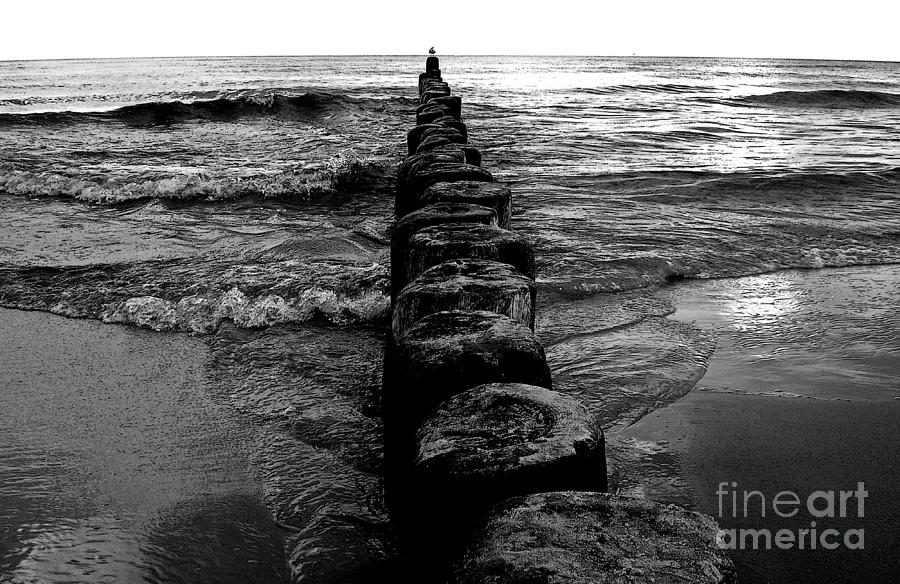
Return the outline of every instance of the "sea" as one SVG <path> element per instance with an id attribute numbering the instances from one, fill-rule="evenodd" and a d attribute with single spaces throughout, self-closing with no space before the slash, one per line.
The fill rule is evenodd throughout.
<path id="1" fill-rule="evenodd" d="M 389 310 L 389 245 L 396 171 L 406 152 L 405 133 L 414 126 L 420 56 L 163 58 L 0 62 L 0 549 L 0 582 L 359 582 L 393 569 L 399 557 L 382 497 L 380 385 L 383 333 Z M 440 56 L 444 79 L 463 100 L 463 118 L 487 168 L 513 191 L 513 229 L 532 239 L 537 257 L 538 334 L 546 347 L 556 389 L 579 397 L 605 426 L 613 490 L 714 513 L 707 483 L 726 460 L 756 476 L 788 476 L 830 448 L 799 426 L 776 445 L 803 444 L 808 454 L 773 467 L 773 427 L 749 424 L 749 404 L 772 403 L 762 421 L 789 407 L 808 413 L 831 403 L 896 415 L 900 391 L 900 62 L 636 57 Z M 640 424 L 699 395 L 739 401 L 727 414 L 715 407 L 678 418 L 682 428 L 720 428 L 742 419 L 747 433 L 730 439 L 708 432 L 681 451 L 663 423 L 640 434 Z M 845 430 L 845 482 L 862 472 L 854 449 L 898 455 L 893 416 L 875 433 L 871 416 L 824 409 L 824 419 L 859 421 Z M 735 555 L 746 582 L 808 581 L 788 578 L 795 554 L 758 569 L 759 555 Z M 873 501 L 897 494 L 896 486 L 870 484 Z M 896 549 L 896 522 L 880 538 Z M 868 574 L 888 577 L 898 564 Z"/>

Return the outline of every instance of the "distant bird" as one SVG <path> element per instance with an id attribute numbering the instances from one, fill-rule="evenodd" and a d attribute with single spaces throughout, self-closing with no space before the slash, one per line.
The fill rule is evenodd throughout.
<path id="1" fill-rule="evenodd" d="M 434 55 L 436 52 L 433 46 L 429 50 L 429 54 Z"/>

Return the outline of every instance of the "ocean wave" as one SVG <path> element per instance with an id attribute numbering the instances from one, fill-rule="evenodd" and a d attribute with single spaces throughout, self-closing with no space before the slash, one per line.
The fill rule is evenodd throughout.
<path id="1" fill-rule="evenodd" d="M 828 90 L 796 91 L 781 91 L 767 94 L 743 96 L 724 101 L 744 105 L 752 105 L 772 107 L 840 108 L 893 108 L 900 107 L 900 94 L 876 91 L 832 89 Z"/>
<path id="2" fill-rule="evenodd" d="M 137 103 L 102 111 L 42 111 L 22 113 L 0 113 L 0 127 L 24 125 L 68 125 L 80 123 L 116 122 L 131 126 L 145 127 L 162 126 L 193 121 L 237 121 L 244 118 L 275 117 L 300 121 L 345 114 L 382 113 L 391 108 L 410 107 L 413 102 L 405 98 L 376 99 L 369 97 L 355 97 L 341 93 L 318 91 L 299 92 L 287 89 L 282 92 L 270 90 L 246 90 L 224 94 L 212 100 L 210 92 L 187 94 L 176 100 Z M 16 105 L 27 105 L 27 100 L 17 100 Z"/>
<path id="3" fill-rule="evenodd" d="M 804 250 L 791 250 L 766 254 L 757 249 L 740 256 L 730 257 L 724 254 L 710 255 L 710 259 L 684 259 L 672 260 L 639 258 L 624 260 L 604 273 L 603 266 L 600 262 L 591 269 L 582 268 L 574 275 L 552 275 L 539 279 L 540 294 L 544 302 L 567 301 L 591 297 L 598 294 L 619 293 L 663 286 L 687 280 L 706 280 L 750 276 L 796 269 L 812 269 L 891 265 L 900 263 L 900 245 L 886 250 L 849 244 L 845 249 L 825 249 L 814 247 Z M 773 245 L 784 244 L 773 238 L 769 243 Z"/>
<path id="4" fill-rule="evenodd" d="M 900 167 L 844 172 L 833 169 L 723 173 L 700 171 L 609 174 L 573 178 L 562 188 L 551 191 L 553 210 L 538 208 L 523 228 L 534 238 L 539 251 L 538 280 L 544 298 L 571 298 L 656 286 L 688 278 L 702 279 L 741 276 L 788 269 L 900 263 L 900 218 L 895 205 L 900 192 Z M 579 195 L 590 187 L 593 198 Z M 567 215 L 559 212 L 560 207 L 572 210 Z"/>
<path id="5" fill-rule="evenodd" d="M 805 195 L 804 188 L 859 188 L 861 193 L 868 189 L 875 189 L 884 194 L 900 194 L 900 166 L 872 166 L 865 167 L 792 169 L 788 168 L 769 168 L 757 170 L 726 172 L 699 170 L 669 170 L 622 172 L 575 175 L 556 180 L 569 189 L 591 189 L 596 192 L 611 195 L 628 194 L 638 197 L 654 197 L 660 199 L 685 200 L 685 197 L 714 195 L 718 198 L 735 195 L 745 197 L 752 192 L 754 201 L 777 192 L 779 198 L 790 194 Z M 642 135 L 659 137 L 671 135 L 675 138 L 694 135 L 702 130 L 651 133 L 646 131 Z"/>
<path id="6" fill-rule="evenodd" d="M 630 142 L 653 143 L 668 147 L 674 142 L 693 144 L 697 143 L 730 140 L 729 136 L 723 134 L 721 130 L 711 131 L 707 128 L 700 129 L 686 129 L 662 131 L 630 130 L 616 133 L 609 139 L 614 140 L 623 138 Z"/>
<path id="7" fill-rule="evenodd" d="M 316 287 L 305 290 L 296 298 L 286 298 L 274 293 L 251 298 L 235 287 L 219 295 L 190 295 L 174 301 L 152 296 L 132 297 L 107 307 L 99 316 L 103 322 L 130 324 L 159 331 L 178 331 L 204 334 L 216 331 L 224 320 L 230 321 L 240 328 L 262 328 L 280 324 L 305 322 L 317 319 L 323 319 L 334 324 L 343 324 L 357 322 L 372 322 L 384 318 L 388 309 L 388 297 L 380 291 L 368 290 L 354 296 Z M 65 313 L 65 305 L 54 307 L 53 312 Z"/>
<path id="8" fill-rule="evenodd" d="M 220 176 L 204 172 L 186 172 L 176 173 L 151 171 L 119 174 L 110 173 L 100 176 L 83 176 L 74 171 L 70 174 L 55 172 L 21 169 L 9 164 L 0 164 L 0 193 L 31 197 L 68 197 L 89 203 L 114 204 L 137 200 L 157 198 L 178 200 L 225 201 L 248 197 L 295 199 L 306 199 L 367 187 L 375 188 L 391 179 L 389 169 L 350 149 L 345 149 L 323 162 L 312 166 L 243 176 Z"/>
<path id="9" fill-rule="evenodd" d="M 623 93 L 667 94 L 703 93 L 715 91 L 715 88 L 699 85 L 671 84 L 647 84 L 639 85 L 624 84 L 601 87 L 591 88 L 579 88 L 572 90 L 566 89 L 564 93 L 582 93 L 592 95 L 607 95 Z"/>
<path id="10" fill-rule="evenodd" d="M 215 332 L 226 320 L 241 328 L 263 328 L 280 324 L 322 321 L 337 325 L 377 323 L 386 319 L 389 309 L 386 268 L 380 263 L 365 265 L 342 262 L 306 262 L 290 261 L 237 263 L 196 260 L 196 265 L 179 260 L 161 260 L 150 262 L 62 267 L 0 268 L 0 306 L 28 310 L 42 310 L 68 317 L 97 319 L 110 323 L 129 324 L 158 331 L 173 331 L 203 334 Z"/>

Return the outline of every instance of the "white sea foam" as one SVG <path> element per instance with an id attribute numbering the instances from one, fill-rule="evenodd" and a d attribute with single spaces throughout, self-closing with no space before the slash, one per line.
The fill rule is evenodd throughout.
<path id="1" fill-rule="evenodd" d="M 172 170 L 113 169 L 94 176 L 83 176 L 74 172 L 64 173 L 41 169 L 21 170 L 12 165 L 0 162 L 0 193 L 29 197 L 58 196 L 70 197 L 84 202 L 110 204 L 152 198 L 213 201 L 234 199 L 246 196 L 259 196 L 265 198 L 308 198 L 337 191 L 365 180 L 376 167 L 370 158 L 347 148 L 321 164 L 253 174 L 211 173 L 200 171 L 183 171 L 172 174 Z"/>
<path id="2" fill-rule="evenodd" d="M 188 296 L 172 301 L 153 296 L 133 297 L 107 307 L 100 316 L 104 322 L 130 324 L 159 331 L 183 331 L 201 334 L 215 331 L 227 319 L 242 328 L 259 328 L 288 323 L 297 323 L 322 318 L 334 323 L 369 322 L 385 317 L 390 304 L 387 296 L 379 291 L 370 290 L 355 296 L 348 296 L 328 289 L 314 288 L 304 290 L 298 297 L 288 299 L 276 294 L 266 294 L 256 297 L 249 297 L 236 287 L 218 296 Z"/>

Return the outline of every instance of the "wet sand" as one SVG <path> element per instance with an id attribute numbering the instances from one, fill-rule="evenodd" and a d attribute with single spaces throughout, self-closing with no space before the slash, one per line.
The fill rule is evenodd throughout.
<path id="1" fill-rule="evenodd" d="M 262 504 L 261 488 L 252 476 L 245 447 L 249 433 L 226 407 L 212 401 L 205 389 L 207 349 L 203 341 L 182 335 L 164 334 L 40 313 L 0 309 L 0 579 L 4 582 L 286 582 L 283 536 Z"/>
<path id="2" fill-rule="evenodd" d="M 724 529 L 787 529 L 797 533 L 799 529 L 837 529 L 841 546 L 833 550 L 809 549 L 808 533 L 805 549 L 753 549 L 751 540 L 733 554 L 744 584 L 776 582 L 890 582 L 900 577 L 900 559 L 896 554 L 900 516 L 900 490 L 896 470 L 900 464 L 900 444 L 895 437 L 900 420 L 900 394 L 895 381 L 900 375 L 900 305 L 895 292 L 900 270 L 895 266 L 782 273 L 734 280 L 689 283 L 671 291 L 677 318 L 716 333 L 718 345 L 706 375 L 686 398 L 654 412 L 616 437 L 639 448 L 681 476 L 667 482 L 655 476 L 645 487 L 645 495 L 658 500 L 684 499 L 671 485 L 681 485 L 696 508 L 717 517 Z M 856 490 L 861 481 L 868 492 L 861 518 L 854 498 L 848 501 L 846 517 L 814 517 L 804 505 L 814 491 Z M 796 516 L 784 519 L 774 513 L 770 500 L 780 491 L 796 492 L 803 502 Z M 849 549 L 843 539 L 849 529 L 864 529 L 864 549 Z M 743 492 L 760 491 L 768 498 L 767 515 L 762 518 L 758 496 L 753 495 L 744 518 Z M 720 497 L 715 493 L 721 483 L 728 483 L 728 493 Z M 730 493 L 738 492 L 736 514 Z"/>
<path id="3" fill-rule="evenodd" d="M 832 527 L 842 535 L 849 529 L 865 529 L 864 549 L 811 550 L 745 549 L 732 553 L 744 584 L 794 582 L 894 582 L 900 573 L 897 526 L 900 521 L 900 485 L 897 480 L 900 457 L 896 436 L 900 404 L 827 401 L 742 395 L 695 391 L 674 405 L 651 414 L 626 433 L 650 442 L 668 441 L 670 452 L 674 452 L 696 508 L 717 518 L 724 529 L 791 529 L 809 529 L 813 520 L 819 532 Z M 795 491 L 803 500 L 814 491 L 855 490 L 861 481 L 868 492 L 862 518 L 857 517 L 857 507 L 848 503 L 847 518 L 815 518 L 802 507 L 792 519 L 776 516 L 769 502 L 766 517 L 762 518 L 757 495 L 750 499 L 747 519 L 743 515 L 743 492 L 758 490 L 769 500 L 780 491 Z M 722 499 L 722 515 L 716 493 L 720 482 L 737 483 Z M 733 517 L 731 491 L 738 491 L 737 517 Z"/>

